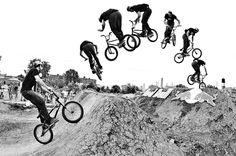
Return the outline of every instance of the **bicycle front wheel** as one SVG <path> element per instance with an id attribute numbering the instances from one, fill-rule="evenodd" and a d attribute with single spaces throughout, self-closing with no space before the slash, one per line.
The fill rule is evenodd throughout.
<path id="1" fill-rule="evenodd" d="M 199 48 L 195 48 L 194 50 L 193 48 L 192 54 L 193 58 L 197 59 L 201 57 L 202 56 L 202 52 Z"/>
<path id="2" fill-rule="evenodd" d="M 80 121 L 83 117 L 84 112 L 83 108 L 78 102 L 74 101 L 70 101 L 68 102 L 63 106 L 62 111 L 62 115 L 65 120 L 70 123 L 76 123 Z"/>
<path id="3" fill-rule="evenodd" d="M 105 50 L 105 55 L 106 59 L 110 61 L 114 61 L 118 56 L 118 50 L 116 48 L 112 46 L 108 46 Z"/>
<path id="4" fill-rule="evenodd" d="M 157 41 L 158 37 L 158 34 L 156 30 L 155 29 L 151 29 L 153 35 L 152 36 L 148 36 L 148 40 L 151 42 L 153 42 Z"/>
<path id="5" fill-rule="evenodd" d="M 184 58 L 185 57 L 181 54 L 183 53 L 178 53 L 174 56 L 174 60 L 176 63 L 180 63 L 183 62 Z"/>
<path id="6" fill-rule="evenodd" d="M 167 42 L 165 41 L 165 37 L 161 43 L 161 48 L 163 49 L 167 46 Z"/>
<path id="7" fill-rule="evenodd" d="M 137 44 L 135 38 L 131 35 L 127 34 L 126 36 L 125 34 L 123 38 L 125 42 L 125 45 L 123 46 L 125 50 L 129 51 L 130 52 L 135 50 L 137 46 Z"/>
<path id="8" fill-rule="evenodd" d="M 173 46 L 177 45 L 176 44 L 176 36 L 177 35 L 173 34 L 172 39 Z"/>
<path id="9" fill-rule="evenodd" d="M 187 78 L 187 81 L 189 85 L 193 85 L 195 83 L 191 80 L 192 76 L 193 75 L 189 75 Z"/>
<path id="10" fill-rule="evenodd" d="M 140 37 L 136 34 L 132 34 L 133 37 L 135 38 L 136 42 L 136 48 L 140 46 L 141 42 L 141 41 Z M 128 44 L 132 41 L 128 41 L 130 42 L 127 42 L 128 46 L 132 47 L 134 46 Z M 131 39 L 132 39 L 132 38 L 128 38 Z"/>
<path id="11" fill-rule="evenodd" d="M 206 88 L 206 84 L 204 82 L 200 82 L 199 86 L 199 90 L 200 88 L 201 90 Z"/>
<path id="12" fill-rule="evenodd" d="M 34 129 L 34 136 L 37 141 L 42 144 L 46 144 L 51 142 L 53 138 L 53 132 L 51 128 L 48 129 L 42 128 L 46 125 L 44 124 L 41 124 L 37 125 Z"/>

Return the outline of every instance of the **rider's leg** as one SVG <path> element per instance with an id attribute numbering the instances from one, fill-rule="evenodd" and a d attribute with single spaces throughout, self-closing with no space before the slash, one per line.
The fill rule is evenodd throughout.
<path id="1" fill-rule="evenodd" d="M 42 118 L 39 119 L 42 121 L 44 121 L 45 119 L 46 123 L 50 124 L 51 118 L 49 115 L 47 110 L 45 104 L 44 98 L 39 94 L 31 90 L 30 91 L 26 91 L 22 92 L 23 97 L 28 100 L 38 108 L 40 115 L 41 113 Z"/>
<path id="2" fill-rule="evenodd" d="M 86 44 L 83 48 L 84 53 L 85 53 L 89 60 L 90 67 L 92 71 L 92 73 L 95 73 L 94 68 L 94 64 L 93 64 L 91 52 L 95 50 L 94 49 L 92 45 L 93 44 Z"/>
<path id="3" fill-rule="evenodd" d="M 149 28 L 148 20 L 151 15 L 152 11 L 149 7 L 143 14 L 142 21 L 141 20 L 142 24 L 142 28 L 143 32 L 142 33 L 144 32 L 144 34 L 147 29 L 149 36 L 152 32 L 150 26 Z"/>
<path id="4" fill-rule="evenodd" d="M 90 52 L 92 56 L 93 56 L 96 61 L 99 68 L 102 69 L 102 67 L 98 58 L 97 55 L 96 55 L 94 50 L 90 51 Z"/>
<path id="5" fill-rule="evenodd" d="M 187 48 L 188 48 L 190 44 L 189 43 L 189 39 L 185 37 L 183 37 L 183 54 L 185 55 L 189 55 L 187 52 Z"/>
<path id="6" fill-rule="evenodd" d="M 123 33 L 121 28 L 122 26 L 122 17 L 119 11 L 112 13 L 109 17 L 109 24 L 112 31 L 118 39 L 119 40 L 119 44 L 123 44 L 124 43 L 123 40 Z"/>

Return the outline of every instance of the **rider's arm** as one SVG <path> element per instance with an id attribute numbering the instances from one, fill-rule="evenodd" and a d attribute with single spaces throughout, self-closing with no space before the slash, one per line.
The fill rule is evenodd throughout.
<path id="1" fill-rule="evenodd" d="M 177 22 L 178 20 L 178 25 L 180 25 L 180 20 L 176 17 Z"/>
<path id="2" fill-rule="evenodd" d="M 137 14 L 138 15 L 136 19 L 135 20 L 136 24 L 137 23 L 140 21 L 141 13 L 142 12 L 138 11 Z"/>
<path id="3" fill-rule="evenodd" d="M 95 47 L 95 51 L 98 55 L 97 45 L 93 44 L 93 46 Z"/>
<path id="4" fill-rule="evenodd" d="M 103 31 L 105 28 L 105 22 L 106 21 L 102 20 L 102 29 L 99 29 L 99 31 Z"/>
<path id="5" fill-rule="evenodd" d="M 87 59 L 88 58 L 84 57 L 82 53 L 83 53 L 83 50 L 80 50 L 80 56 L 84 58 L 86 61 Z"/>
<path id="6" fill-rule="evenodd" d="M 46 85 L 43 81 L 39 76 L 40 75 L 36 75 L 34 76 L 36 81 L 39 85 L 40 85 L 43 90 L 49 93 L 50 93 L 52 89 Z"/>
<path id="7" fill-rule="evenodd" d="M 205 74 L 207 75 L 208 74 L 206 69 L 205 65 L 203 65 L 204 71 L 205 69 Z"/>

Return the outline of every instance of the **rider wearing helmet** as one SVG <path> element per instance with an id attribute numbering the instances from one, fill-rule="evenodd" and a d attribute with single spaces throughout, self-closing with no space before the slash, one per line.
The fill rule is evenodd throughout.
<path id="1" fill-rule="evenodd" d="M 122 16 L 120 12 L 118 10 L 114 9 L 108 9 L 108 10 L 102 13 L 99 18 L 99 22 L 103 23 L 102 24 L 102 29 L 97 30 L 102 32 L 105 28 L 105 21 L 109 21 L 110 28 L 111 30 L 115 35 L 119 41 L 118 46 L 119 48 L 123 46 L 125 43 L 123 39 L 123 32 L 121 28 L 122 26 Z"/>
<path id="2" fill-rule="evenodd" d="M 93 74 L 95 73 L 94 66 L 92 59 L 93 56 L 94 58 L 95 59 L 97 63 L 99 68 L 102 70 L 102 67 L 99 60 L 96 55 L 97 52 L 98 55 L 97 49 L 97 45 L 96 45 L 89 41 L 86 40 L 82 42 L 80 46 L 80 56 L 84 58 L 86 62 L 87 58 L 83 56 L 82 52 L 84 51 L 84 52 L 87 56 L 89 60 L 90 66 L 91 69 Z M 96 53 L 95 52 L 96 50 Z"/>
<path id="3" fill-rule="evenodd" d="M 33 68 L 29 70 L 29 71 L 25 77 L 25 78 L 22 84 L 21 92 L 23 97 L 28 100 L 37 107 L 40 114 L 40 119 L 43 124 L 44 122 L 49 125 L 56 123 L 59 120 L 55 118 L 51 118 L 47 110 L 45 105 L 45 101 L 43 97 L 38 93 L 31 89 L 36 86 L 36 83 L 40 85 L 42 89 L 43 90 L 49 93 L 51 93 L 52 89 L 46 85 L 40 77 L 39 75 L 41 70 L 42 70 L 42 63 L 40 60 L 36 60 L 33 65 Z"/>
<path id="4" fill-rule="evenodd" d="M 191 79 L 193 81 L 195 81 L 195 77 L 197 74 L 197 81 L 200 82 L 200 67 L 203 66 L 205 70 L 206 74 L 207 72 L 205 67 L 206 63 L 202 60 L 198 59 L 194 59 L 191 65 L 192 65 L 193 68 L 195 72 L 192 76 Z"/>
<path id="5" fill-rule="evenodd" d="M 135 23 L 139 22 L 140 21 L 141 13 L 142 12 L 143 12 L 142 23 L 142 33 L 138 34 L 142 37 L 145 37 L 146 33 L 147 30 L 147 35 L 150 36 L 152 35 L 152 33 L 151 29 L 148 24 L 148 20 L 151 15 L 152 11 L 149 7 L 149 5 L 144 3 L 142 4 L 135 5 L 133 6 L 129 6 L 127 7 L 127 11 L 132 12 L 136 12 L 138 16 L 135 21 Z"/>
<path id="6" fill-rule="evenodd" d="M 185 56 L 189 56 L 188 52 L 187 54 L 187 49 L 190 45 L 190 42 L 189 37 L 192 36 L 192 43 L 195 35 L 199 30 L 198 28 L 193 29 L 195 28 L 187 28 L 189 29 L 185 29 L 185 32 L 182 37 L 183 39 L 183 48 L 180 50 L 183 50 L 182 54 Z"/>
<path id="7" fill-rule="evenodd" d="M 171 36 L 171 33 L 175 23 L 174 24 L 174 20 L 177 20 L 179 25 L 180 25 L 180 20 L 171 12 L 173 11 L 167 11 L 169 12 L 165 14 L 164 18 L 164 22 L 167 26 L 166 27 L 165 34 L 164 32 L 165 41 L 169 43 L 169 40 Z"/>

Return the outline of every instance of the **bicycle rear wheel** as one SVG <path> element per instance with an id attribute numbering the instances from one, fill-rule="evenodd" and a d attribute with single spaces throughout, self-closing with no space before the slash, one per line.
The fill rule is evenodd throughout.
<path id="1" fill-rule="evenodd" d="M 192 76 L 193 75 L 189 75 L 187 78 L 187 81 L 189 85 L 193 85 L 195 83 L 191 80 Z"/>
<path id="2" fill-rule="evenodd" d="M 125 50 L 126 50 L 130 52 L 135 50 L 137 46 L 137 44 L 135 39 L 132 35 L 126 34 L 126 36 L 125 34 L 123 38 L 125 42 L 125 45 L 123 46 Z"/>
<path id="3" fill-rule="evenodd" d="M 197 59 L 201 57 L 202 56 L 202 52 L 199 48 L 195 48 L 194 50 L 193 48 L 192 54 L 193 58 Z"/>
<path id="4" fill-rule="evenodd" d="M 156 30 L 155 29 L 151 29 L 151 30 L 153 34 L 154 35 L 150 36 L 147 37 L 150 42 L 154 42 L 157 41 L 158 37 L 158 34 Z"/>
<path id="5" fill-rule="evenodd" d="M 140 37 L 136 34 L 132 34 L 132 35 L 135 39 L 136 43 L 136 48 L 140 46 L 141 42 L 141 41 Z M 134 45 L 130 45 L 130 42 L 132 43 L 132 41 L 128 41 L 128 43 L 127 41 L 128 46 L 132 48 L 133 46 Z M 127 40 L 131 40 L 133 39 L 129 37 Z"/>
<path id="6" fill-rule="evenodd" d="M 165 41 L 165 37 L 161 43 L 161 48 L 163 49 L 167 46 L 167 42 Z"/>
<path id="7" fill-rule="evenodd" d="M 68 102 L 63 106 L 62 111 L 62 115 L 65 120 L 70 123 L 76 123 L 80 121 L 82 119 L 84 112 L 83 108 L 78 102 L 74 101 L 70 101 Z"/>
<path id="8" fill-rule="evenodd" d="M 116 48 L 112 46 L 108 46 L 105 50 L 105 55 L 106 59 L 110 61 L 114 61 L 118 56 L 118 50 Z"/>
<path id="9" fill-rule="evenodd" d="M 42 144 L 46 144 L 52 141 L 53 137 L 53 132 L 51 128 L 47 129 L 43 129 L 43 126 L 45 126 L 45 124 L 41 124 L 37 125 L 34 129 L 34 136 L 37 141 Z"/>
<path id="10" fill-rule="evenodd" d="M 184 58 L 185 57 L 181 54 L 183 53 L 178 53 L 174 56 L 174 60 L 176 63 L 180 63 L 183 62 Z"/>

